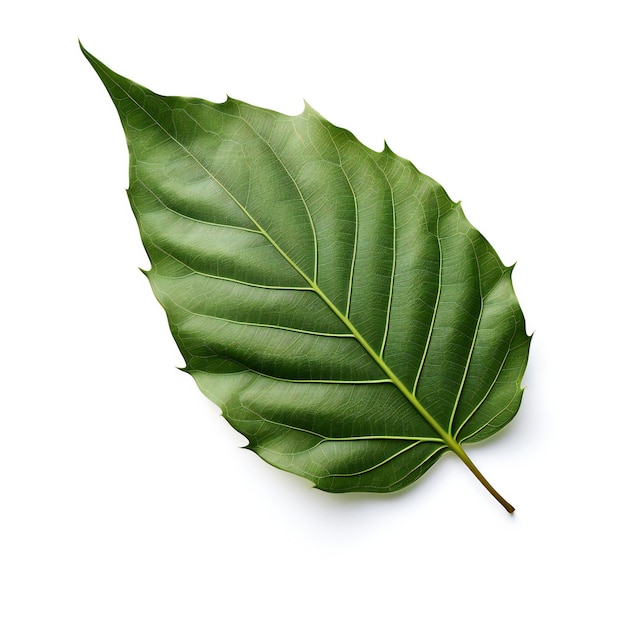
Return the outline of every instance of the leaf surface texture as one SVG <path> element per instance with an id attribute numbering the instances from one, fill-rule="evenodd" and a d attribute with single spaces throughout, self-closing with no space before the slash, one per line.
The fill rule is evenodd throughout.
<path id="1" fill-rule="evenodd" d="M 520 386 L 530 342 L 511 282 L 511 268 L 505 267 L 489 243 L 469 224 L 458 203 L 452 202 L 441 186 L 387 148 L 378 153 L 361 144 L 349 131 L 334 126 L 307 105 L 301 115 L 287 116 L 230 99 L 218 104 L 194 98 L 163 97 L 115 73 L 84 51 L 108 90 L 120 115 L 130 151 L 129 197 L 152 267 L 147 273 L 155 295 L 167 313 L 171 331 L 199 388 L 220 407 L 227 420 L 249 440 L 249 447 L 269 463 L 309 479 L 319 488 L 330 491 L 395 491 L 418 479 L 448 449 L 460 454 L 462 444 L 486 439 L 504 427 L 517 412 L 522 394 Z"/>

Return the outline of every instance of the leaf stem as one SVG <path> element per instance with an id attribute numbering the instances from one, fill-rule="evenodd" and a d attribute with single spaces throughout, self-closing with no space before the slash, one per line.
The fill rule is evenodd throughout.
<path id="1" fill-rule="evenodd" d="M 463 449 L 460 444 L 455 442 L 457 446 L 451 448 L 489 492 L 506 510 L 508 513 L 512 514 L 515 509 L 508 501 L 503 498 L 487 480 L 474 464 Z"/>

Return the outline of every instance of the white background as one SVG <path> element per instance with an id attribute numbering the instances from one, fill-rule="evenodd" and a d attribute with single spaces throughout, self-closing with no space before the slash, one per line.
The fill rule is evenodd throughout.
<path id="1" fill-rule="evenodd" d="M 26 3 L 4 10 L 1 27 L 2 64 L 1 337 L 0 454 L 0 623 L 4 625 L 72 625 L 406 624 L 623 624 L 624 542 L 624 252 L 626 157 L 625 23 L 620 2 L 597 1 L 280 2 L 144 1 Z M 518 511 L 509 517 L 456 458 L 444 458 L 418 483 L 395 496 L 331 495 L 310 488 L 306 481 L 271 468 L 241 446 L 243 442 L 184 373 L 164 316 L 137 266 L 148 266 L 125 195 L 128 159 L 121 127 L 109 97 L 78 48 L 77 38 L 107 65 L 161 93 L 223 100 L 225 94 L 287 113 L 299 113 L 304 98 L 323 115 L 379 150 L 385 137 L 393 150 L 442 183 L 508 264 L 518 261 L 513 280 L 533 338 L 522 411 L 500 437 L 468 450 L 478 466 Z"/>

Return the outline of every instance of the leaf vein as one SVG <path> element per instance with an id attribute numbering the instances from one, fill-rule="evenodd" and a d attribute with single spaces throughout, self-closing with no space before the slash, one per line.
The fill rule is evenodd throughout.
<path id="1" fill-rule="evenodd" d="M 166 210 L 186 220 L 195 222 L 207 225 L 236 230 L 262 235 L 261 231 L 244 227 L 227 224 L 205 220 L 199 218 L 195 218 L 175 210 L 168 205 L 147 185 L 139 178 L 137 176 L 137 182 L 143 186 L 157 201 Z"/>
<path id="2" fill-rule="evenodd" d="M 358 242 L 359 220 L 359 206 L 357 196 L 351 181 L 344 167 L 342 158 L 336 142 L 329 129 L 324 127 L 334 147 L 337 154 L 339 166 L 342 171 L 347 183 L 348 183 L 354 204 L 354 238 L 349 279 L 348 282 L 348 290 L 345 316 L 349 319 L 354 281 Z"/>
<path id="3" fill-rule="evenodd" d="M 461 380 L 454 405 L 449 420 L 448 432 L 452 435 L 453 424 L 466 381 L 471 361 L 475 348 L 478 334 L 484 311 L 486 298 L 488 294 L 483 295 L 482 284 L 482 275 L 479 256 L 478 255 L 473 240 L 466 233 L 466 237 L 470 244 L 474 257 L 476 267 L 477 279 L 481 304 L 475 327 L 469 352 L 466 361 L 463 376 Z M 489 291 L 497 284 L 496 280 Z M 510 346 L 512 338 L 508 345 Z"/>
<path id="4" fill-rule="evenodd" d="M 235 320 L 219 316 L 193 311 L 176 301 L 170 296 L 168 296 L 172 303 L 177 307 L 193 316 L 245 326 L 265 328 L 315 336 L 319 337 L 336 338 L 344 338 L 355 339 L 354 335 L 350 333 L 334 333 L 310 330 L 284 326 L 280 325 Z"/>
<path id="5" fill-rule="evenodd" d="M 465 419 L 458 428 L 454 435 L 457 440 L 462 430 L 469 421 L 485 402 L 498 380 L 506 362 L 508 359 L 512 351 L 511 347 L 514 339 L 517 333 L 517 328 L 514 328 L 509 343 L 507 350 L 499 366 L 497 374 L 494 377 L 486 392 L 474 408 L 473 408 Z"/>
<path id="6" fill-rule="evenodd" d="M 183 279 L 193 275 L 203 276 L 212 279 L 230 282 L 256 288 L 273 290 L 296 291 L 304 291 L 313 292 L 314 290 L 310 287 L 271 285 L 266 285 L 242 280 L 230 277 L 199 271 L 187 264 L 173 253 L 166 250 L 154 242 L 151 236 L 144 230 L 143 233 L 145 237 L 149 239 L 151 246 L 158 250 L 184 267 L 190 270 L 189 274 L 174 276 L 167 276 L 171 279 Z"/>
<path id="7" fill-rule="evenodd" d="M 417 392 L 417 388 L 423 369 L 431 343 L 434 332 L 435 323 L 440 303 L 442 287 L 443 261 L 443 254 L 439 232 L 441 213 L 440 207 L 438 199 L 436 199 L 437 209 L 437 227 L 436 237 L 437 241 L 439 258 L 438 268 L 438 282 L 437 293 L 428 333 L 420 363 L 414 382 L 412 392 L 415 396 Z"/>

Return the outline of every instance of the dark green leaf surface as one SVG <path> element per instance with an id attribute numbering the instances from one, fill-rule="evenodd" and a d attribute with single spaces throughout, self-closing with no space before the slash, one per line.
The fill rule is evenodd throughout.
<path id="1" fill-rule="evenodd" d="M 84 51 L 115 102 L 130 150 L 130 200 L 152 267 L 147 273 L 156 297 L 164 308 L 174 337 L 200 390 L 220 406 L 226 419 L 249 440 L 249 447 L 269 463 L 309 479 L 327 491 L 395 491 L 418 479 L 447 449 L 456 453 L 506 507 L 468 458 L 460 444 L 485 439 L 500 430 L 517 412 L 522 394 L 520 387 L 530 343 L 511 283 L 511 269 L 504 266 L 491 246 L 467 221 L 459 204 L 451 201 L 442 187 L 386 147 L 380 154 L 365 147 L 349 132 L 334 126 L 308 107 L 298 116 L 287 116 L 230 99 L 219 105 L 195 98 L 163 97 L 115 73 Z"/>

